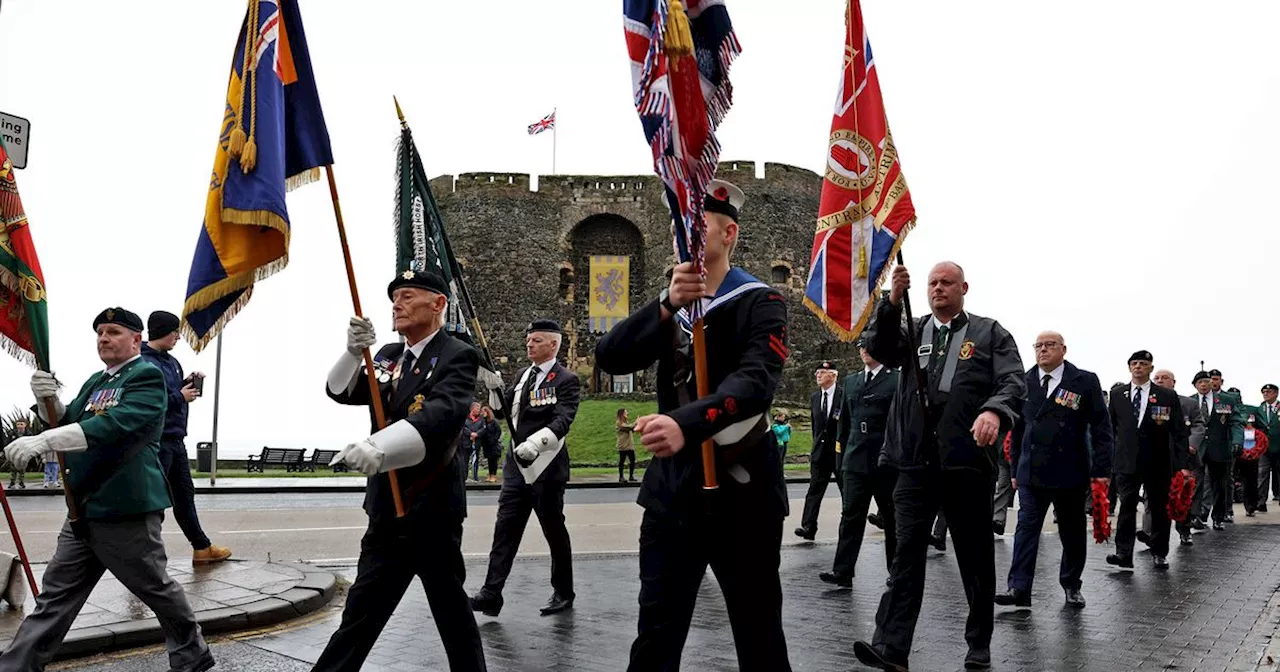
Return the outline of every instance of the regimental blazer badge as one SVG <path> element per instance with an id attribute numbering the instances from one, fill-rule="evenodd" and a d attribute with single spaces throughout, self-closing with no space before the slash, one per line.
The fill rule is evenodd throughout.
<path id="1" fill-rule="evenodd" d="M 425 399 L 424 395 L 420 394 L 416 394 L 408 408 L 408 413 L 413 414 L 422 411 Z"/>
<path id="2" fill-rule="evenodd" d="M 966 340 L 961 346 L 958 353 L 958 359 L 963 360 L 968 360 L 973 356 L 975 347 L 975 342 Z"/>

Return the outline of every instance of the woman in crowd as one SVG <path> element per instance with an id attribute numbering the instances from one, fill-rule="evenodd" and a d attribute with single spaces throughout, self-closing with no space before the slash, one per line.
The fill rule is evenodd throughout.
<path id="1" fill-rule="evenodd" d="M 619 408 L 617 412 L 616 426 L 617 438 L 616 446 L 619 453 L 618 470 L 620 483 L 629 481 L 634 483 L 635 459 L 635 451 L 632 433 L 636 426 L 630 422 L 628 413 L 625 408 Z M 629 479 L 624 479 L 624 465 L 629 461 Z"/>

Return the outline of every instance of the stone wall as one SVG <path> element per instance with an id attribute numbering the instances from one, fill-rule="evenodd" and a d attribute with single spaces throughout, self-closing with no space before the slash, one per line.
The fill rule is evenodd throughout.
<path id="1" fill-rule="evenodd" d="M 538 190 L 531 192 L 528 174 L 466 173 L 455 178 L 446 174 L 430 181 L 456 253 L 466 269 L 467 282 L 495 357 L 508 378 L 524 361 L 524 327 L 536 317 L 557 319 L 568 332 L 560 357 L 577 372 L 590 392 L 611 390 L 609 377 L 594 370 L 592 355 L 597 337 L 589 332 L 587 318 L 588 270 L 589 255 L 631 255 L 630 306 L 634 309 L 657 297 L 673 264 L 670 217 L 659 180 L 654 176 L 540 176 Z M 801 302 L 822 179 L 812 171 L 780 164 L 765 164 L 764 179 L 757 179 L 753 162 L 723 162 L 716 175 L 740 185 L 747 197 L 735 262 L 760 279 L 779 288 L 789 300 L 791 354 L 778 399 L 804 401 L 813 387 L 812 370 L 817 361 L 831 357 L 849 369 L 858 364 L 854 348 L 835 339 Z M 652 371 L 636 377 L 639 388 L 652 390 Z"/>

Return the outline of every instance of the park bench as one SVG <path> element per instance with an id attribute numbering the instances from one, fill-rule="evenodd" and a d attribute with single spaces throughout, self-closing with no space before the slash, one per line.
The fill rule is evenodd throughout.
<path id="1" fill-rule="evenodd" d="M 273 448 L 264 446 L 259 456 L 250 456 L 247 463 L 247 471 L 263 473 L 265 468 L 269 466 L 284 466 L 288 472 L 300 471 L 304 468 L 303 459 L 306 449 L 282 448 Z"/>
<path id="2" fill-rule="evenodd" d="M 302 469 L 309 472 L 314 472 L 317 467 L 326 467 L 340 451 L 336 450 L 331 450 L 315 449 L 309 459 L 304 461 L 302 465 Z M 339 473 L 349 471 L 345 464 L 340 463 L 333 466 L 333 473 Z"/>

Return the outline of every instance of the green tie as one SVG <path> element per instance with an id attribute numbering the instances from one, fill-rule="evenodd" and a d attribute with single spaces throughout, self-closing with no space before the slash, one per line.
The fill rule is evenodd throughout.
<path id="1" fill-rule="evenodd" d="M 933 359 L 929 368 L 929 372 L 931 376 L 936 377 L 946 356 L 946 352 L 949 342 L 950 326 L 944 325 L 938 328 L 935 334 L 933 346 Z"/>

